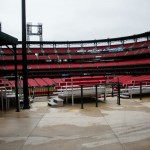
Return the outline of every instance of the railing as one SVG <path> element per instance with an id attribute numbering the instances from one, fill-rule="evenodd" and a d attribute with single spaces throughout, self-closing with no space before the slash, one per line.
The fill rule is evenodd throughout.
<path id="1" fill-rule="evenodd" d="M 41 87 L 29 87 L 29 94 L 32 98 L 40 96 L 48 96 L 48 97 L 54 93 L 52 92 L 55 92 L 56 91 L 54 86 L 45 86 Z"/>

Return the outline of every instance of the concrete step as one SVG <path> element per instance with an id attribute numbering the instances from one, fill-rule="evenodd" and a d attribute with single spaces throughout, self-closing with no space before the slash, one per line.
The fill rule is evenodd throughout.
<path id="1" fill-rule="evenodd" d="M 100 98 L 98 98 L 98 102 L 100 102 L 105 103 L 106 101 L 104 99 Z"/>
<path id="2" fill-rule="evenodd" d="M 120 98 L 129 99 L 131 97 L 128 95 L 121 94 L 120 97 Z"/>
<path id="3" fill-rule="evenodd" d="M 48 101 L 48 106 L 55 107 L 59 106 L 56 104 L 58 103 L 56 103 L 52 101 Z"/>
<path id="4" fill-rule="evenodd" d="M 131 95 L 127 92 L 124 92 L 119 95 L 124 95 L 129 96 Z"/>

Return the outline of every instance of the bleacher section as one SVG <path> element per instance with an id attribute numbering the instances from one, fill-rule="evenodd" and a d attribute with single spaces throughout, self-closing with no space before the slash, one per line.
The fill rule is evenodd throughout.
<path id="1" fill-rule="evenodd" d="M 83 77 L 90 76 L 90 81 L 85 81 L 86 84 L 92 83 L 90 84 L 100 83 L 99 80 L 93 77 L 97 76 L 115 76 L 120 77 L 117 75 L 132 75 L 137 76 L 150 74 L 150 31 L 142 34 L 119 38 L 98 40 L 92 41 L 77 41 L 73 42 L 69 41 L 65 42 L 50 42 L 50 44 L 46 43 L 41 47 L 33 43 L 28 45 L 27 52 L 27 64 L 28 78 L 29 87 L 57 86 L 60 84 L 63 84 L 64 78 L 77 77 Z M 2 47 L 0 53 L 0 76 L 10 75 L 14 75 L 14 56 L 11 50 L 7 48 Z M 18 44 L 17 49 L 17 58 L 18 70 L 17 72 L 19 76 L 23 76 L 23 72 L 22 70 L 23 66 L 22 54 L 22 50 Z M 130 83 L 125 82 L 127 77 L 126 76 L 123 82 L 121 76 L 118 80 L 121 80 L 123 85 L 127 87 Z M 84 83 L 83 78 L 80 82 Z M 105 78 L 103 82 L 107 81 Z M 137 80 L 134 84 L 138 82 Z"/>
<path id="2" fill-rule="evenodd" d="M 63 78 L 56 78 L 52 79 L 48 78 L 40 78 L 28 79 L 28 84 L 29 88 L 33 90 L 32 88 L 36 89 L 40 89 L 43 93 L 42 88 L 48 88 L 52 87 L 51 92 L 58 92 L 62 89 L 70 88 L 71 87 L 76 88 L 80 88 L 80 85 L 85 85 L 92 86 L 97 84 L 98 85 L 102 85 L 114 83 L 121 83 L 121 88 L 124 89 L 130 88 L 133 87 L 140 87 L 140 82 L 142 82 L 142 86 L 150 86 L 150 75 L 133 76 L 131 75 L 121 75 L 117 76 L 89 76 L 81 77 Z M 15 89 L 15 85 L 14 81 L 10 80 L 9 83 L 13 89 L 14 87 Z M 37 96 L 40 96 L 40 91 L 36 90 L 39 93 L 35 95 Z M 21 83 L 24 81 L 20 80 L 19 81 L 20 85 L 24 85 Z M 46 90 L 45 95 L 48 95 L 48 90 Z M 2 82 L 1 82 L 0 85 L 4 83 Z"/>
<path id="3" fill-rule="evenodd" d="M 46 96 L 51 97 L 48 102 L 48 105 L 56 107 L 64 105 L 64 101 L 68 102 L 68 99 L 72 99 L 72 104 L 74 104 L 74 99 L 79 98 L 81 98 L 81 84 L 83 88 L 83 97 L 86 97 L 95 98 L 95 88 L 97 84 L 97 94 L 98 98 L 102 98 L 103 96 L 106 101 L 106 97 L 111 96 L 112 96 L 112 93 L 116 95 L 118 90 L 118 83 L 120 83 L 121 93 L 120 98 L 131 98 L 135 95 L 140 95 L 142 90 L 142 94 L 150 94 L 150 75 L 142 75 L 138 76 L 128 75 L 119 75 L 117 76 L 91 76 L 77 77 L 79 76 L 68 78 L 56 78 L 52 79 L 48 78 L 32 78 L 28 79 L 29 92 L 29 96 L 33 98 L 36 96 Z M 1 103 L 2 109 L 4 108 L 4 104 L 3 100 L 4 98 L 6 103 L 7 102 L 5 107 L 9 109 L 10 102 L 15 102 L 15 92 L 14 94 L 15 85 L 14 81 L 10 79 L 9 81 L 7 78 L 7 83 L 5 78 L 1 78 L 0 81 L 0 89 Z M 18 82 L 19 84 L 19 88 L 22 88 L 23 84 L 23 82 L 20 78 Z M 20 94 L 19 98 L 23 97 Z M 21 101 L 19 102 L 22 102 L 22 98 Z"/>
<path id="4" fill-rule="evenodd" d="M 58 48 L 55 46 L 52 48 L 29 48 L 27 52 L 28 67 L 28 74 L 29 78 L 36 78 L 45 77 L 45 78 L 49 77 L 54 78 L 59 77 L 93 75 L 93 76 L 98 75 L 106 75 L 107 73 L 112 74 L 143 74 L 143 73 L 147 74 L 150 72 L 148 68 L 150 61 L 150 41 L 146 39 L 145 41 L 136 41 L 132 43 L 116 44 L 115 45 L 111 44 L 107 45 L 90 47 L 85 46 L 79 47 L 74 47 Z M 0 65 L 1 75 L 9 73 L 13 75 L 14 67 L 14 57 L 11 51 L 6 48 L 2 48 L 3 53 L 0 54 Z M 21 77 L 22 75 L 22 48 L 17 48 L 18 72 Z"/>

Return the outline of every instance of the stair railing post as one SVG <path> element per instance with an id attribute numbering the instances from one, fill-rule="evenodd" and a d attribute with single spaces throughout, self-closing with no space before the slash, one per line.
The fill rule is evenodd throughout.
<path id="1" fill-rule="evenodd" d="M 114 90 L 114 85 L 112 83 L 112 97 L 114 97 L 114 93 L 113 88 Z"/>
<path id="2" fill-rule="evenodd" d="M 120 105 L 120 83 L 118 81 L 118 93 L 117 100 L 117 104 Z"/>
<path id="3" fill-rule="evenodd" d="M 96 90 L 95 88 L 96 92 L 96 107 L 98 107 L 98 94 L 97 85 L 95 86 Z"/>
<path id="4" fill-rule="evenodd" d="M 48 90 L 48 99 L 50 95 L 50 86 L 49 85 L 47 86 Z"/>
<path id="5" fill-rule="evenodd" d="M 83 99 L 83 85 L 81 85 L 81 109 L 83 109 L 83 102 L 84 104 Z"/>
<path id="6" fill-rule="evenodd" d="M 140 81 L 140 100 L 142 100 L 142 81 Z"/>

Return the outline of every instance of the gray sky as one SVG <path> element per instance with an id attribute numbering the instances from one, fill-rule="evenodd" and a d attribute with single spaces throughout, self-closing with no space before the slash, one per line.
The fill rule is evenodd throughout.
<path id="1" fill-rule="evenodd" d="M 26 22 L 32 22 L 32 24 L 43 23 L 43 40 L 53 41 L 80 40 L 88 40 L 109 38 L 132 35 L 150 31 L 150 0 L 26 0 L 26 16 L 27 14 Z M 2 31 L 12 35 L 16 37 L 21 41 L 21 0 L 0 0 L 0 22 L 2 22 Z M 38 37 L 31 37 L 31 40 L 38 40 Z"/>

